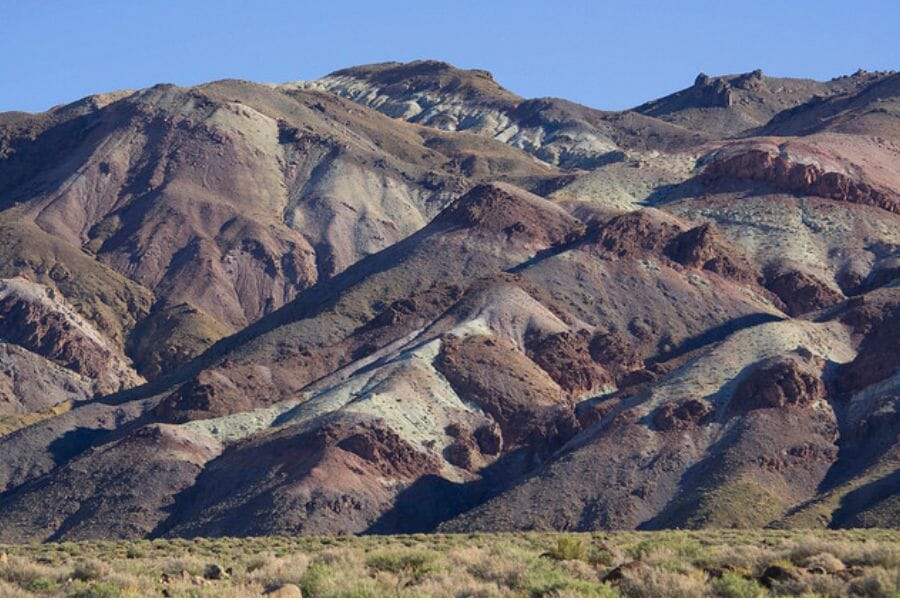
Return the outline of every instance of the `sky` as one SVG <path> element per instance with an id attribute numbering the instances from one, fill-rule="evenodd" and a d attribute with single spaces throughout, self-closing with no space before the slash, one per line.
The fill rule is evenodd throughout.
<path id="1" fill-rule="evenodd" d="M 668 1 L 534 0 L 453 0 L 449 1 L 351 0 L 0 0 L 0 110 L 39 111 L 95 93 L 146 87 L 160 82 L 191 85 L 229 77 L 272 83 L 315 78 L 344 67 L 377 62 L 440 59 L 460 67 L 488 69 L 502 86 L 525 97 L 557 96 L 602 109 L 624 109 L 689 86 L 700 71 L 711 75 L 762 70 L 769 75 L 827 79 L 858 70 L 900 70 L 900 0 L 672 0 Z"/>

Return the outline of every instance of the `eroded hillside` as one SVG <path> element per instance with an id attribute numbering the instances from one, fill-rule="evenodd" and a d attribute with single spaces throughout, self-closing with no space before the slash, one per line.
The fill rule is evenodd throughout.
<path id="1" fill-rule="evenodd" d="M 900 137 L 896 132 L 896 74 L 862 73 L 825 82 L 747 75 L 698 78 L 692 87 L 626 112 L 604 112 L 556 99 L 526 100 L 504 89 L 487 73 L 428 61 L 351 68 L 312 82 L 266 85 L 233 81 L 94 96 L 41 114 L 0 118 L 0 425 L 0 540 L 484 530 L 898 525 L 898 266 L 900 262 Z"/>

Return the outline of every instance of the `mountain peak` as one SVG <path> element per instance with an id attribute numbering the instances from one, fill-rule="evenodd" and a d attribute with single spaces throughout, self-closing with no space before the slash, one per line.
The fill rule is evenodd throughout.
<path id="1" fill-rule="evenodd" d="M 423 77 L 440 77 L 449 75 L 461 77 L 481 79 L 493 81 L 493 76 L 489 71 L 477 69 L 468 70 L 459 68 L 447 62 L 436 60 L 416 60 L 405 63 L 401 62 L 388 62 L 363 65 L 342 69 L 329 74 L 328 76 L 351 76 L 358 77 L 387 84 L 394 83 L 410 78 Z"/>

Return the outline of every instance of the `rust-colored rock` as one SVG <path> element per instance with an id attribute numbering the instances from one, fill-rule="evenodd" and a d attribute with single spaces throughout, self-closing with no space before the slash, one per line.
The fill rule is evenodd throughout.
<path id="1" fill-rule="evenodd" d="M 249 366 L 248 368 L 214 369 L 200 372 L 161 400 L 152 412 L 158 419 L 168 423 L 181 423 L 197 419 L 208 419 L 243 412 L 271 404 L 280 400 L 280 395 L 268 379 L 266 370 Z"/>
<path id="2" fill-rule="evenodd" d="M 600 232 L 598 242 L 600 247 L 605 251 L 621 258 L 640 256 L 647 254 L 660 255 L 675 235 L 681 232 L 681 228 L 677 225 L 662 219 L 656 214 L 645 211 L 637 211 L 615 217 L 605 224 Z"/>
<path id="3" fill-rule="evenodd" d="M 572 436 L 577 430 L 577 423 L 572 408 L 563 392 L 548 375 L 506 340 L 485 336 L 470 336 L 463 339 L 447 334 L 442 340 L 442 350 L 434 364 L 461 397 L 477 404 L 500 425 L 505 446 L 558 444 Z"/>
<path id="4" fill-rule="evenodd" d="M 456 440 L 445 449 L 444 455 L 448 462 L 454 465 L 467 470 L 472 470 L 476 467 L 479 457 L 479 449 L 477 445 L 471 437 L 463 437 Z"/>
<path id="5" fill-rule="evenodd" d="M 382 474 L 408 478 L 413 478 L 426 472 L 434 472 L 440 469 L 436 459 L 419 451 L 390 428 L 376 422 L 362 423 L 349 426 L 343 423 L 326 426 L 316 434 L 320 444 L 328 445 L 333 444 L 338 448 L 354 454 L 375 465 Z"/>
<path id="6" fill-rule="evenodd" d="M 653 417 L 653 423 L 658 429 L 666 431 L 671 430 L 685 430 L 703 424 L 713 412 L 713 407 L 705 400 L 692 398 L 683 401 L 665 404 L 655 411 Z"/>
<path id="7" fill-rule="evenodd" d="M 613 330 L 598 330 L 592 337 L 589 344 L 589 352 L 591 357 L 613 376 L 617 384 L 621 385 L 632 372 L 644 369 L 644 362 L 640 354 L 621 333 Z"/>
<path id="8" fill-rule="evenodd" d="M 435 220 L 436 224 L 479 229 L 505 234 L 509 240 L 545 248 L 575 240 L 585 232 L 585 226 L 562 210 L 544 201 L 539 197 L 528 194 L 502 183 L 480 184 L 465 195 L 451 203 Z"/>
<path id="9" fill-rule="evenodd" d="M 592 357 L 589 348 L 592 335 L 587 329 L 578 331 L 565 331 L 526 341 L 526 348 L 528 356 L 550 375 L 564 390 L 576 396 L 604 385 L 611 384 L 613 380 L 600 363 Z"/>
<path id="10" fill-rule="evenodd" d="M 794 162 L 763 149 L 751 149 L 708 163 L 700 179 L 708 182 L 718 179 L 735 179 L 769 183 L 777 188 L 791 193 L 818 196 L 840 201 L 874 206 L 900 215 L 900 198 L 893 192 L 878 189 L 864 182 L 855 180 L 841 173 L 827 171 L 815 165 Z"/>
<path id="11" fill-rule="evenodd" d="M 811 275 L 795 270 L 791 270 L 774 276 L 766 282 L 766 287 L 778 296 L 786 307 L 788 314 L 795 316 L 834 305 L 843 300 L 843 296 Z"/>
<path id="12" fill-rule="evenodd" d="M 861 348 L 854 360 L 849 363 L 839 366 L 835 384 L 838 390 L 845 393 L 853 393 L 893 375 L 900 366 L 900 302 L 890 302 L 879 306 L 873 303 L 861 306 L 844 315 L 842 321 L 855 324 L 858 329 L 866 334 L 862 341 Z"/>
<path id="13" fill-rule="evenodd" d="M 728 245 L 708 222 L 676 235 L 668 244 L 666 248 L 666 254 L 677 262 L 685 266 L 704 269 L 734 280 L 752 283 L 758 282 L 760 277 L 753 267 L 740 253 L 737 249 Z"/>
<path id="14" fill-rule="evenodd" d="M 501 430 L 496 421 L 479 426 L 474 432 L 474 436 L 479 448 L 480 452 L 485 455 L 498 455 L 501 451 L 503 447 L 503 439 Z"/>
<path id="15" fill-rule="evenodd" d="M 825 386 L 817 371 L 821 369 L 823 361 L 803 350 L 797 353 L 766 360 L 759 364 L 741 381 L 733 395 L 729 407 L 729 413 L 734 414 L 758 409 L 781 408 L 788 406 L 807 407 L 823 398 L 825 394 Z"/>
<path id="16" fill-rule="evenodd" d="M 94 381 L 96 390 L 102 394 L 112 393 L 122 388 L 137 384 L 140 380 L 123 358 L 74 321 L 74 314 L 68 314 L 60 299 L 54 300 L 55 293 L 22 279 L 15 279 L 0 286 L 0 339 L 23 347 Z M 49 298 L 42 298 L 44 293 L 50 294 Z"/>

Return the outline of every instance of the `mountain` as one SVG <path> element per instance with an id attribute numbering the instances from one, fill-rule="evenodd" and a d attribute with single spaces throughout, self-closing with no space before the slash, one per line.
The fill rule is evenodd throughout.
<path id="1" fill-rule="evenodd" d="M 490 74 L 431 61 L 351 67 L 315 81 L 275 85 L 228 80 L 187 88 L 168 85 L 95 96 L 39 114 L 0 114 L 0 541 L 179 536 L 553 529 L 897 526 L 900 408 L 898 333 L 900 302 L 900 135 L 895 74 L 862 72 L 827 82 L 771 78 L 760 73 L 698 79 L 692 87 L 625 112 L 600 111 L 558 99 L 524 99 L 498 85 Z"/>

